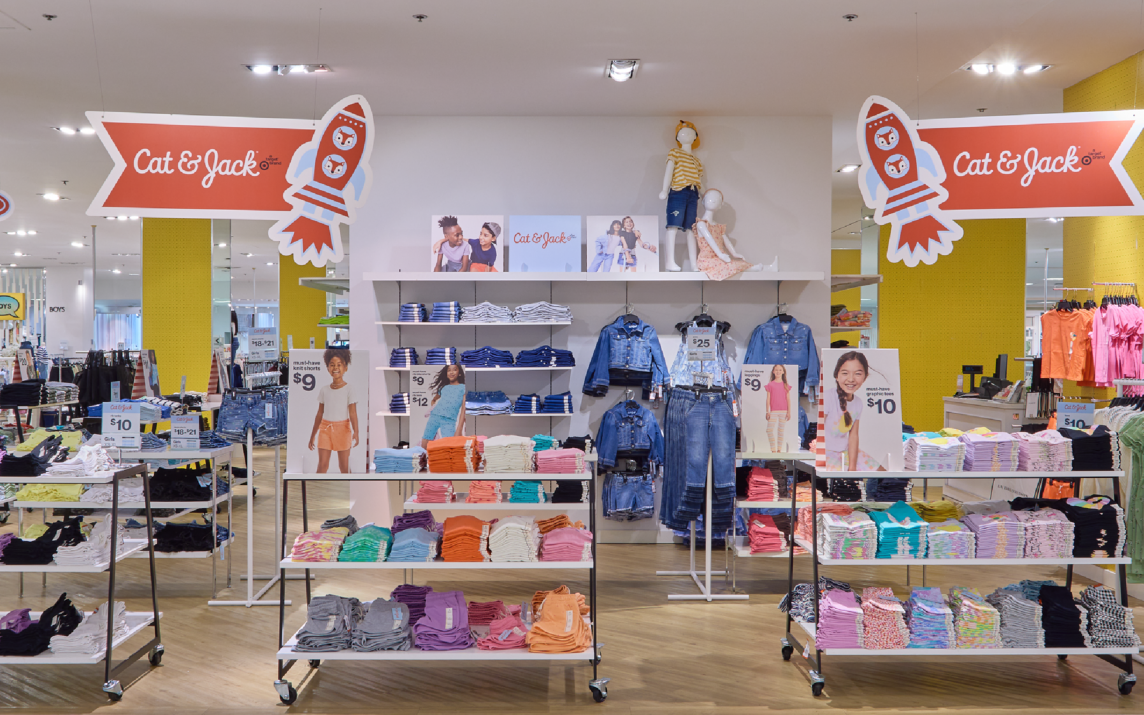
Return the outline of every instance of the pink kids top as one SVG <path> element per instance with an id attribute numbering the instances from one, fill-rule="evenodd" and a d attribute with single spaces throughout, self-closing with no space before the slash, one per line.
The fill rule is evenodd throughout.
<path id="1" fill-rule="evenodd" d="M 769 394 L 771 411 L 778 412 L 785 412 L 789 410 L 789 404 L 788 397 L 790 386 L 783 383 L 782 380 L 772 380 L 765 385 L 765 388 Z"/>

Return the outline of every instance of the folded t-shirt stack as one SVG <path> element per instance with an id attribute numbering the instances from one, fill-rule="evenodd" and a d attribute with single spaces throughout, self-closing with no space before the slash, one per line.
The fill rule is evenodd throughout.
<path id="1" fill-rule="evenodd" d="M 45 386 L 46 400 L 47 403 L 64 403 L 78 400 L 79 391 L 77 385 L 71 383 L 61 382 L 47 382 Z"/>
<path id="2" fill-rule="evenodd" d="M 1092 647 L 1099 648 L 1139 648 L 1141 641 L 1135 629 L 1132 609 L 1122 606 L 1118 601 L 1114 592 L 1110 589 L 1100 586 L 1090 586 L 1081 592 L 1079 601 L 1087 610 L 1088 631 Z"/>
<path id="3" fill-rule="evenodd" d="M 381 597 L 363 606 L 364 615 L 352 625 L 351 638 L 353 650 L 359 652 L 374 652 L 386 650 L 406 651 L 410 649 L 412 644 L 412 633 L 409 606 L 396 600 L 390 601 Z"/>
<path id="4" fill-rule="evenodd" d="M 425 615 L 414 624 L 413 630 L 415 643 L 419 649 L 432 651 L 459 650 L 472 647 L 475 643 L 469 627 L 467 606 L 462 591 L 449 591 L 447 592 L 432 592 L 427 595 L 425 605 Z"/>
<path id="5" fill-rule="evenodd" d="M 410 393 L 406 392 L 399 392 L 391 395 L 389 406 L 389 412 L 392 414 L 408 414 L 410 410 Z"/>
<path id="6" fill-rule="evenodd" d="M 538 553 L 540 533 L 533 516 L 511 516 L 499 520 L 493 525 L 488 538 L 488 544 L 492 562 L 534 562 L 539 560 Z"/>
<path id="7" fill-rule="evenodd" d="M 23 483 L 14 495 L 15 500 L 25 502 L 78 502 L 84 493 L 84 485 L 79 484 Z"/>
<path id="8" fill-rule="evenodd" d="M 513 406 L 513 414 L 539 414 L 544 403 L 542 398 L 537 394 L 522 394 L 516 400 Z"/>
<path id="9" fill-rule="evenodd" d="M 509 503 L 542 503 L 546 501 L 546 495 L 541 482 L 537 480 L 516 480 L 512 486 L 509 495 Z"/>
<path id="10" fill-rule="evenodd" d="M 1019 462 L 1019 442 L 1009 433 L 969 431 L 958 437 L 966 446 L 964 465 L 964 471 L 986 472 L 991 471 L 1017 471 Z"/>
<path id="11" fill-rule="evenodd" d="M 573 653 L 586 651 L 592 645 L 592 633 L 581 614 L 577 594 L 562 594 L 552 593 L 545 598 L 541 607 L 540 616 L 526 636 L 526 641 L 530 652 L 549 653 Z"/>
<path id="12" fill-rule="evenodd" d="M 775 501 L 777 496 L 775 487 L 776 483 L 772 473 L 769 469 L 758 467 L 751 467 L 748 479 L 746 499 L 750 501 Z"/>
<path id="13" fill-rule="evenodd" d="M 898 501 L 885 511 L 873 511 L 870 515 L 878 527 L 878 544 L 876 558 L 924 558 L 926 551 L 928 524 L 906 502 Z"/>
<path id="14" fill-rule="evenodd" d="M 575 361 L 572 351 L 554 348 L 548 345 L 518 352 L 515 363 L 519 367 L 571 367 L 575 365 Z"/>
<path id="15" fill-rule="evenodd" d="M 558 394 L 552 394 L 545 396 L 541 413 L 546 414 L 573 414 L 573 405 L 571 391 Z"/>
<path id="16" fill-rule="evenodd" d="M 160 525 L 155 534 L 155 550 L 159 552 L 171 553 L 178 552 L 213 552 L 212 539 L 212 529 L 210 524 L 168 522 Z M 216 546 L 226 543 L 230 538 L 229 530 L 219 525 L 214 536 Z M 145 539 L 145 530 L 141 536 Z"/>
<path id="17" fill-rule="evenodd" d="M 584 473 L 585 467 L 585 455 L 582 449 L 571 448 L 542 450 L 536 453 L 537 474 L 572 474 L 576 475 Z"/>
<path id="18" fill-rule="evenodd" d="M 340 548 L 350 532 L 348 528 L 342 527 L 336 527 L 301 533 L 296 539 L 293 545 L 291 557 L 292 561 L 322 562 L 337 561 Z"/>
<path id="19" fill-rule="evenodd" d="M 501 618 L 509 615 L 509 610 L 501 600 L 487 602 L 477 602 L 473 601 L 468 603 L 468 612 L 470 625 L 475 626 L 486 626 Z"/>
<path id="20" fill-rule="evenodd" d="M 1049 648 L 1070 648 L 1093 647 L 1088 633 L 1087 609 L 1074 601 L 1071 591 L 1063 586 L 1045 585 L 1040 588 L 1039 599 L 1042 611 L 1042 626 L 1044 630 L 1045 646 Z"/>
<path id="21" fill-rule="evenodd" d="M 104 653 L 107 646 L 108 603 L 104 602 L 93 612 L 85 617 L 82 623 L 67 635 L 55 635 L 50 638 L 50 649 L 55 654 L 78 654 L 94 656 Z M 114 605 L 113 618 L 113 638 L 125 637 L 129 630 L 126 618 L 126 603 L 116 601 Z"/>
<path id="22" fill-rule="evenodd" d="M 785 541 L 772 516 L 760 514 L 752 514 L 748 521 L 748 539 L 751 553 L 772 553 L 784 551 Z"/>
<path id="23" fill-rule="evenodd" d="M 554 450 L 560 447 L 559 440 L 550 435 L 536 434 L 531 437 L 534 452 L 539 452 L 547 450 Z"/>
<path id="24" fill-rule="evenodd" d="M 926 557 L 933 559 L 955 559 L 976 558 L 977 553 L 975 533 L 963 523 L 955 519 L 949 519 L 943 522 L 930 524 L 927 535 L 927 548 Z"/>
<path id="25" fill-rule="evenodd" d="M 454 487 L 451 481 L 443 480 L 422 480 L 418 491 L 413 500 L 418 503 L 451 503 L 455 497 Z"/>
<path id="26" fill-rule="evenodd" d="M 1023 524 L 1024 544 L 1024 558 L 1067 558 L 1073 556 L 1074 544 L 1074 526 L 1061 511 L 1050 508 L 1031 510 L 1020 510 L 1011 512 Z"/>
<path id="27" fill-rule="evenodd" d="M 583 528 L 583 523 L 578 521 L 574 523 L 566 514 L 559 514 L 555 516 L 537 521 L 537 527 L 542 535 L 559 528 L 572 527 Z"/>
<path id="28" fill-rule="evenodd" d="M 403 514 L 399 514 L 394 517 L 391 530 L 394 535 L 406 529 L 415 528 L 422 528 L 427 530 L 440 532 L 439 525 L 434 521 L 431 510 L 422 510 Z"/>
<path id="29" fill-rule="evenodd" d="M 544 301 L 525 304 L 516 307 L 513 312 L 513 321 L 518 322 L 571 322 L 572 314 L 568 306 L 551 303 Z"/>
<path id="30" fill-rule="evenodd" d="M 109 563 L 113 534 L 113 523 L 109 514 L 96 522 L 91 532 L 86 539 L 78 544 L 70 546 L 62 545 L 57 549 L 53 559 L 56 564 L 62 566 L 94 566 Z M 117 553 L 122 553 L 124 548 L 124 529 L 122 525 L 114 525 Z"/>
<path id="31" fill-rule="evenodd" d="M 477 647 L 481 650 L 506 650 L 526 647 L 526 639 L 528 628 L 521 620 L 519 616 L 510 614 L 505 615 L 489 623 L 489 635 L 477 639 Z"/>
<path id="32" fill-rule="evenodd" d="M 910 506 L 923 519 L 931 523 L 940 523 L 952 519 L 959 519 L 963 515 L 956 502 L 943 500 L 931 502 L 910 502 Z"/>
<path id="33" fill-rule="evenodd" d="M 953 621 L 953 612 L 946 603 L 939 588 L 914 587 L 908 605 L 908 625 L 910 637 L 909 648 L 923 648 L 946 649 L 955 647 L 956 643 Z"/>
<path id="34" fill-rule="evenodd" d="M 876 558 L 878 539 L 878 527 L 869 515 L 859 512 L 852 512 L 848 514 L 821 512 L 819 516 L 818 532 L 819 538 L 818 550 L 821 556 L 833 559 L 867 559 Z"/>
<path id="35" fill-rule="evenodd" d="M 408 528 L 395 533 L 388 561 L 393 562 L 431 562 L 436 558 L 439 535 L 436 531 L 430 531 L 423 528 Z"/>
<path id="36" fill-rule="evenodd" d="M 415 623 L 424 616 L 426 595 L 434 590 L 428 586 L 418 586 L 407 584 L 397 586 L 391 593 L 390 599 L 406 604 L 409 609 L 410 622 Z"/>
<path id="37" fill-rule="evenodd" d="M 346 538 L 339 553 L 338 560 L 344 562 L 375 562 L 387 560 L 393 538 L 392 533 L 389 529 L 371 524 L 367 524 Z"/>
<path id="38" fill-rule="evenodd" d="M 871 478 L 860 480 L 863 501 L 885 502 L 912 501 L 912 488 L 910 479 L 902 478 Z"/>
<path id="39" fill-rule="evenodd" d="M 414 366 L 419 364 L 419 356 L 417 348 L 407 347 L 392 348 L 389 363 L 389 367 L 401 368 Z"/>
<path id="40" fill-rule="evenodd" d="M 910 634 L 905 622 L 905 608 L 889 587 L 868 587 L 863 590 L 862 598 L 863 626 L 864 635 L 863 644 L 866 649 L 896 649 L 909 647 Z"/>
<path id="41" fill-rule="evenodd" d="M 1067 472 L 1072 470 L 1072 441 L 1055 430 L 1046 430 L 1033 434 L 1019 432 L 1013 434 L 1019 443 L 1019 457 L 1018 466 L 1021 471 Z"/>
<path id="42" fill-rule="evenodd" d="M 459 515 L 446 518 L 444 525 L 444 533 L 441 543 L 441 556 L 445 562 L 484 562 L 490 560 L 487 543 L 491 524 L 471 515 Z"/>
<path id="43" fill-rule="evenodd" d="M 997 589 L 985 599 L 997 609 L 1000 615 L 1000 629 L 1002 646 L 1006 648 L 1045 648 L 1045 635 L 1041 624 L 1043 619 L 1042 609 L 1039 603 L 1026 598 L 1019 588 L 1011 587 Z"/>
<path id="44" fill-rule="evenodd" d="M 797 536 L 809 543 L 813 537 L 812 511 L 810 505 L 798 508 L 796 531 Z M 830 513 L 838 515 L 848 515 L 854 512 L 853 508 L 846 504 L 820 502 L 816 506 L 819 515 Z M 869 528 L 875 531 L 873 538 L 876 544 L 876 526 L 870 521 Z M 798 500 L 802 502 L 801 493 Z"/>
<path id="45" fill-rule="evenodd" d="M 465 503 L 498 503 L 502 501 L 502 497 L 500 481 L 475 480 L 470 482 L 469 491 L 465 499 Z"/>
<path id="46" fill-rule="evenodd" d="M 592 533 L 586 530 L 569 526 L 551 530 L 544 534 L 541 541 L 540 554 L 540 561 L 590 561 L 592 557 Z"/>
<path id="47" fill-rule="evenodd" d="M 296 652 L 333 652 L 350 649 L 352 645 L 352 628 L 361 618 L 363 610 L 360 601 L 355 598 L 345 598 L 333 594 L 313 597 L 307 608 L 307 620 L 305 626 L 296 634 L 296 643 L 292 649 Z"/>
<path id="48" fill-rule="evenodd" d="M 864 486 L 865 480 L 834 478 L 828 479 L 828 493 L 831 498 L 838 502 L 857 502 L 863 500 Z"/>
<path id="49" fill-rule="evenodd" d="M 490 346 L 486 346 L 482 348 L 466 351 L 461 354 L 460 364 L 466 367 L 476 367 L 487 368 L 508 367 L 513 365 L 513 357 L 511 352 L 497 349 Z"/>
<path id="50" fill-rule="evenodd" d="M 1123 509 L 1105 497 L 1092 496 L 1087 499 L 1069 498 L 1059 508 L 1074 525 L 1074 545 L 1073 556 L 1090 558 L 1095 557 L 1105 558 L 1122 556 L 1126 529 Z"/>
<path id="51" fill-rule="evenodd" d="M 0 562 L 9 565 L 45 565 L 51 563 L 56 552 L 61 546 L 76 546 L 85 539 L 81 527 L 81 517 L 72 517 L 46 525 L 39 525 L 39 533 L 32 538 L 26 531 L 24 537 L 10 540 L 0 554 Z"/>
<path id="52" fill-rule="evenodd" d="M 4 384 L 0 389 L 0 407 L 40 405 L 46 402 L 45 380 L 33 379 L 15 383 Z"/>
<path id="53" fill-rule="evenodd" d="M 1108 471 L 1113 469 L 1112 441 L 1110 428 L 1105 425 L 1099 425 L 1090 430 L 1080 430 L 1065 428 L 1060 428 L 1059 433 L 1064 437 L 1071 440 L 1072 459 L 1072 471 Z"/>
<path id="54" fill-rule="evenodd" d="M 969 514 L 962 520 L 974 533 L 976 540 L 977 558 L 1007 558 L 1011 559 L 1024 557 L 1024 530 L 1022 522 L 1017 519 L 1012 512 L 1007 511 L 995 514 Z"/>
<path id="55" fill-rule="evenodd" d="M 406 303 L 401 305 L 398 320 L 401 322 L 427 322 L 427 313 L 425 305 L 420 303 Z"/>
<path id="56" fill-rule="evenodd" d="M 451 365 L 456 365 L 458 361 L 458 355 L 455 347 L 436 347 L 428 349 L 426 356 L 425 365 L 434 365 L 438 366 Z"/>
<path id="57" fill-rule="evenodd" d="M 430 473 L 450 474 L 455 473 L 476 473 L 480 464 L 481 454 L 481 447 L 476 436 L 455 436 L 433 440 L 428 443 L 427 454 L 428 469 Z"/>
<path id="58" fill-rule="evenodd" d="M 506 306 L 500 306 L 486 301 L 473 306 L 463 308 L 460 323 L 507 323 L 512 322 L 512 311 Z"/>
<path id="59" fill-rule="evenodd" d="M 584 503 L 588 501 L 589 486 L 587 481 L 567 480 L 559 480 L 551 496 L 551 503 Z M 538 467 L 541 460 L 538 456 Z"/>
<path id="60" fill-rule="evenodd" d="M 0 459 L 0 476 L 19 477 L 32 477 L 39 476 L 47 472 L 50 464 L 50 456 L 48 452 L 53 448 L 49 445 L 45 444 L 32 451 L 25 454 L 14 452 L 5 452 Z"/>
<path id="61" fill-rule="evenodd" d="M 820 649 L 843 648 L 851 649 L 864 647 L 865 634 L 864 630 L 864 611 L 853 591 L 832 588 L 822 592 L 819 602 L 820 621 L 816 627 L 815 646 Z M 809 613 L 813 616 L 813 604 L 811 600 Z M 798 584 L 808 586 L 812 584 Z"/>
<path id="62" fill-rule="evenodd" d="M 954 615 L 954 627 L 956 635 L 956 648 L 1001 648 L 1000 621 L 1000 613 L 975 590 L 959 586 L 954 586 L 949 589 L 949 602 Z"/>
<path id="63" fill-rule="evenodd" d="M 384 448 L 375 450 L 374 459 L 376 473 L 416 473 L 425 471 L 427 463 L 427 451 L 420 447 L 409 447 L 404 449 Z"/>
<path id="64" fill-rule="evenodd" d="M 533 443 L 530 438 L 516 435 L 501 435 L 487 438 L 484 442 L 484 472 L 489 473 L 531 473 L 533 469 Z"/>
<path id="65" fill-rule="evenodd" d="M 455 323 L 460 322 L 462 312 L 462 308 L 459 302 L 453 301 L 445 301 L 441 302 L 434 302 L 429 318 L 429 322 Z"/>
<path id="66" fill-rule="evenodd" d="M 925 436 L 914 434 L 905 439 L 904 450 L 904 468 L 909 471 L 961 471 L 964 465 L 965 455 L 965 444 L 954 438 Z"/>

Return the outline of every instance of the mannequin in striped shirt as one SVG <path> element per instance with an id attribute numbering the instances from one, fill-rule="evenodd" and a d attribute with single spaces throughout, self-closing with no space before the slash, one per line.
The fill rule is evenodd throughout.
<path id="1" fill-rule="evenodd" d="M 681 267 L 674 260 L 674 247 L 677 231 L 685 231 L 690 262 L 689 270 L 697 271 L 697 246 L 693 228 L 696 220 L 702 183 L 703 165 L 691 152 L 699 147 L 700 139 L 693 123 L 681 120 L 676 128 L 677 148 L 669 151 L 662 190 L 659 195 L 660 200 L 667 200 L 666 230 L 663 241 L 664 267 L 666 271 L 680 271 Z"/>

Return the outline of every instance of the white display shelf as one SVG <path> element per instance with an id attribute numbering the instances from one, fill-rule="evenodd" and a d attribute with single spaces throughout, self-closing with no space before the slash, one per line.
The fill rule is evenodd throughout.
<path id="1" fill-rule="evenodd" d="M 467 415 L 475 418 L 480 417 L 502 417 L 525 418 L 553 418 L 570 417 L 576 413 L 515 413 L 496 415 L 485 415 L 468 413 Z M 383 412 L 374 413 L 378 416 L 384 417 L 405 418 L 409 417 L 408 413 Z"/>
<path id="2" fill-rule="evenodd" d="M 736 500 L 736 508 L 776 509 L 785 509 L 789 510 L 791 506 L 790 500 L 782 501 L 762 501 Z M 808 505 L 800 502 L 802 506 Z"/>
<path id="3" fill-rule="evenodd" d="M 892 656 L 896 655 L 913 656 L 974 656 L 1065 655 L 1113 655 L 1136 654 L 1140 649 L 1132 647 L 1088 648 L 951 648 L 947 649 L 927 648 L 913 648 L 897 649 L 833 648 L 823 649 L 823 654 L 839 656 Z M 816 635 L 816 624 L 794 620 L 813 639 Z"/>
<path id="4" fill-rule="evenodd" d="M 1099 478 L 1115 478 L 1124 476 L 1124 471 L 1075 471 L 1053 472 L 1009 471 L 983 472 L 955 471 L 832 471 L 818 470 L 818 478 L 823 479 L 839 478 L 846 479 L 891 478 L 924 479 L 984 479 L 1025 478 L 1029 479 L 1090 477 Z M 814 468 L 812 463 L 809 467 Z"/>
<path id="5" fill-rule="evenodd" d="M 495 283 L 506 282 L 611 282 L 624 283 L 647 282 L 701 282 L 712 281 L 704 273 L 692 271 L 678 272 L 628 273 L 546 272 L 453 273 L 437 272 L 384 272 L 363 274 L 363 280 L 377 282 L 485 282 Z M 822 272 L 747 272 L 719 282 L 725 283 L 738 281 L 825 281 L 826 275 Z"/>
<path id="6" fill-rule="evenodd" d="M 52 408 L 78 405 L 80 401 L 76 400 L 71 401 L 57 402 L 34 405 L 5 406 L 0 409 L 37 409 Z"/>
<path id="7" fill-rule="evenodd" d="M 105 639 L 100 641 L 101 645 L 98 653 L 94 655 L 73 653 L 59 654 L 54 653 L 49 650 L 34 656 L 0 656 L 0 666 L 25 665 L 79 665 L 94 664 L 102 662 L 106 656 Z M 153 623 L 154 618 L 152 613 L 127 611 L 125 617 L 128 629 L 123 635 L 113 639 L 113 648 L 118 648 L 131 638 Z M 39 618 L 40 613 L 31 613 L 30 617 L 34 620 Z M 160 611 L 160 618 L 164 615 Z"/>
<path id="8" fill-rule="evenodd" d="M 167 552 L 155 551 L 155 559 L 188 559 L 211 558 L 213 551 L 189 551 Z M 235 541 L 235 537 L 232 536 L 221 545 L 220 548 L 226 548 L 231 546 Z M 148 553 L 133 554 L 130 558 L 148 558 Z"/>
<path id="9" fill-rule="evenodd" d="M 234 445 L 230 445 L 226 447 L 210 450 L 176 450 L 170 449 L 164 450 L 146 451 L 112 450 L 117 458 L 123 460 L 149 461 L 166 460 L 193 462 L 209 460 L 226 460 L 231 458 Z"/>
<path id="10" fill-rule="evenodd" d="M 736 452 L 736 459 L 745 460 L 777 460 L 781 461 L 800 460 L 813 460 L 815 456 L 812 452 L 801 451 L 795 452 Z"/>
<path id="11" fill-rule="evenodd" d="M 860 565 L 864 566 L 879 565 L 912 566 L 975 566 L 1058 565 L 1078 565 L 1087 564 L 1096 565 L 1131 564 L 1131 557 L 1099 558 L 1074 557 L 1060 558 L 984 558 L 942 559 L 924 558 L 920 559 L 898 558 L 850 559 L 826 558 L 820 554 L 818 562 L 822 565 Z M 811 545 L 801 538 L 796 536 L 794 541 L 810 553 Z"/>
<path id="12" fill-rule="evenodd" d="M 750 548 L 748 536 L 737 536 L 731 548 L 737 558 L 789 558 L 790 554 L 789 550 L 785 550 L 774 552 L 752 553 Z"/>
<path id="13" fill-rule="evenodd" d="M 557 326 L 567 326 L 572 325 L 572 321 L 553 321 L 549 322 L 541 321 L 483 322 L 438 322 L 422 321 L 418 322 L 408 321 L 376 321 L 376 325 L 399 326 L 426 326 L 449 327 L 489 327 L 544 326 L 550 327 Z"/>
<path id="14" fill-rule="evenodd" d="M 501 473 L 432 473 L 426 472 L 404 473 L 307 474 L 286 472 L 283 479 L 289 481 L 416 481 L 423 479 L 459 481 L 532 479 L 541 481 L 550 480 L 588 480 L 593 478 L 592 473 L 587 471 L 580 474 Z"/>
<path id="15" fill-rule="evenodd" d="M 465 367 L 463 366 L 466 372 L 543 372 L 569 370 L 575 369 L 572 366 L 558 366 L 524 367 L 511 366 L 501 367 Z M 411 367 L 399 367 L 379 366 L 374 370 L 383 371 L 409 372 Z M 446 367 L 443 365 L 432 365 L 428 367 Z M 426 367 L 426 365 L 420 365 L 417 367 Z"/>
<path id="16" fill-rule="evenodd" d="M 300 652 L 292 650 L 297 641 L 297 633 L 277 653 L 277 660 L 302 660 L 383 661 L 530 661 L 536 662 L 557 661 L 590 661 L 594 657 L 592 647 L 580 653 L 552 654 L 546 653 L 531 653 L 525 648 L 494 651 L 481 650 L 475 647 L 462 650 L 444 651 L 426 651 L 414 648 L 406 651 L 393 651 L 359 652 L 348 650 L 331 652 Z"/>
<path id="17" fill-rule="evenodd" d="M 53 508 L 96 509 L 109 510 L 113 507 L 111 502 L 85 502 L 51 501 L 45 502 L 17 501 L 12 505 L 18 508 L 40 509 Z M 152 501 L 151 505 L 152 509 L 173 509 L 190 510 L 210 508 L 216 504 L 226 503 L 227 494 L 217 496 L 213 501 Z M 146 502 L 136 502 L 120 502 L 119 509 L 146 509 Z"/>
<path id="18" fill-rule="evenodd" d="M 313 288 L 324 292 L 333 293 L 338 295 L 343 294 L 349 290 L 349 278 L 334 278 L 321 276 L 319 277 L 302 277 L 297 280 L 300 286 Z"/>
<path id="19" fill-rule="evenodd" d="M 350 326 L 347 322 L 346 324 L 336 324 L 328 325 L 318 324 L 316 328 L 323 329 L 348 330 Z"/>
<path id="20" fill-rule="evenodd" d="M 0 476 L 0 483 L 24 484 L 28 483 L 45 484 L 104 484 L 112 482 L 116 472 L 109 471 L 107 472 L 99 472 L 93 475 L 78 477 L 54 477 L 47 474 L 33 477 Z"/>
<path id="21" fill-rule="evenodd" d="M 377 569 L 386 570 L 451 570 L 455 569 L 464 570 L 517 570 L 521 569 L 532 570 L 542 569 L 551 570 L 578 569 L 592 569 L 594 561 L 579 561 L 557 562 L 553 561 L 519 562 L 448 562 L 437 560 L 430 562 L 425 561 L 403 562 L 317 562 L 295 561 L 288 558 L 280 560 L 280 568 L 319 570 Z"/>
<path id="22" fill-rule="evenodd" d="M 61 566 L 54 563 L 38 565 L 16 565 L 0 564 L 0 573 L 102 573 L 110 567 L 110 561 L 95 565 L 83 566 Z M 117 563 L 146 548 L 146 540 L 128 540 L 125 541 L 125 548 L 118 551 L 116 561 Z"/>
<path id="23" fill-rule="evenodd" d="M 881 284 L 883 277 L 879 274 L 835 274 L 831 276 L 831 293 L 838 292 L 869 285 Z"/>
<path id="24" fill-rule="evenodd" d="M 869 326 L 862 327 L 852 326 L 830 326 L 830 333 L 859 332 L 870 330 L 873 329 Z"/>
<path id="25" fill-rule="evenodd" d="M 408 499 L 404 504 L 405 510 L 456 511 L 466 512 L 475 511 L 513 511 L 517 510 L 530 512 L 539 511 L 566 512 L 574 510 L 585 511 L 590 508 L 589 504 L 582 502 L 556 503 L 549 501 L 538 503 L 529 503 L 509 502 L 509 493 L 502 493 L 503 501 L 498 503 L 465 503 L 467 493 L 459 492 L 454 495 L 457 501 L 446 503 L 423 503 Z M 548 493 L 547 498 L 552 498 Z"/>

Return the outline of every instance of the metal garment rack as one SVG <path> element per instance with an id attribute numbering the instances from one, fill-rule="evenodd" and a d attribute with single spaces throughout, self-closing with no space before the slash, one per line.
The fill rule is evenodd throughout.
<path id="1" fill-rule="evenodd" d="M 608 678 L 599 679 L 598 670 L 603 644 L 597 640 L 598 615 L 596 593 L 597 589 L 596 474 L 594 468 L 582 474 L 496 473 L 437 474 L 425 473 L 422 476 L 446 480 L 470 480 L 476 477 L 499 480 L 539 477 L 543 480 L 574 480 L 588 482 L 588 503 L 569 503 L 568 509 L 589 509 L 589 528 L 592 534 L 592 560 L 587 562 L 448 562 L 437 560 L 433 562 L 293 562 L 284 534 L 280 543 L 281 555 L 280 602 L 285 602 L 285 575 L 287 569 L 305 569 L 308 605 L 311 598 L 309 576 L 311 570 L 382 569 L 403 571 L 407 583 L 415 568 L 432 571 L 447 570 L 522 569 L 534 570 L 585 569 L 589 571 L 589 613 L 592 645 L 581 653 L 532 653 L 522 649 L 483 651 L 475 647 L 452 651 L 425 651 L 414 648 L 406 651 L 359 652 L 350 650 L 325 653 L 299 653 L 292 650 L 297 636 L 287 639 L 285 627 L 286 608 L 280 607 L 277 659 L 278 669 L 274 686 L 283 705 L 294 704 L 298 694 L 293 684 L 285 679 L 286 674 L 298 660 L 308 660 L 312 673 L 324 660 L 413 662 L 418 661 L 458 661 L 519 662 L 588 661 L 593 666 L 589 688 L 596 702 L 603 702 L 607 696 Z M 311 481 L 412 481 L 409 474 L 396 473 L 326 474 L 301 474 L 287 473 L 283 481 L 282 520 L 286 523 L 287 487 L 292 480 L 301 482 L 303 531 L 308 531 L 308 512 L 306 482 Z M 419 505 L 430 509 L 443 508 L 463 512 L 477 512 L 496 506 L 503 510 L 524 511 L 541 506 L 548 510 L 553 506 L 549 501 L 541 505 L 503 502 L 495 505 L 482 504 L 469 505 L 460 503 Z"/>
<path id="2" fill-rule="evenodd" d="M 705 488 L 705 504 L 704 523 L 706 531 L 704 549 L 704 567 L 702 573 L 696 569 L 696 525 L 694 520 L 690 524 L 689 549 L 689 569 L 685 571 L 656 571 L 656 576 L 689 576 L 698 588 L 699 594 L 668 594 L 668 600 L 696 600 L 707 601 L 748 600 L 750 595 L 737 593 L 713 593 L 711 583 L 713 576 L 722 576 L 726 579 L 729 575 L 728 570 L 712 570 L 712 560 L 714 535 L 711 530 L 713 490 L 712 457 L 709 455 Z M 812 453 L 752 453 L 736 452 L 736 460 L 780 460 L 788 463 L 800 459 L 813 458 Z M 732 531 L 732 540 L 735 534 L 733 522 Z"/>
<path id="3" fill-rule="evenodd" d="M 152 506 L 145 465 L 134 465 L 107 474 L 103 478 L 87 476 L 66 478 L 22 477 L 3 477 L 6 483 L 69 483 L 74 484 L 115 483 L 111 506 L 111 516 L 113 527 L 108 563 L 89 566 L 61 566 L 53 563 L 44 565 L 0 565 L 0 573 L 42 573 L 108 573 L 107 612 L 107 643 L 102 655 L 42 653 L 34 657 L 0 656 L 0 666 L 29 665 L 72 665 L 104 663 L 104 680 L 102 689 L 112 701 L 121 700 L 123 688 L 118 678 L 127 667 L 146 655 L 152 667 L 160 664 L 164 650 L 161 639 L 160 624 L 161 614 L 158 607 L 157 598 Z M 117 639 L 114 626 L 117 565 L 122 560 L 146 548 L 150 559 L 150 585 L 152 612 L 127 612 L 128 634 Z M 117 533 L 119 509 L 119 481 L 136 476 L 143 477 L 147 532 L 147 541 L 128 541 L 123 552 L 119 553 Z M 149 641 L 118 664 L 113 664 L 113 651 L 147 627 L 153 626 L 154 635 Z"/>
<path id="4" fill-rule="evenodd" d="M 1066 586 L 1071 588 L 1074 564 L 1116 564 L 1120 590 L 1120 603 L 1127 608 L 1126 567 L 1132 560 L 1128 557 L 1104 558 L 1075 557 L 1040 559 L 1031 558 L 999 559 L 982 558 L 960 559 L 908 559 L 900 558 L 878 559 L 821 559 L 818 552 L 817 495 L 818 470 L 806 464 L 804 468 L 811 476 L 812 541 L 808 544 L 795 536 L 795 543 L 807 550 L 812 555 L 814 623 L 805 623 L 794 618 L 791 612 L 787 612 L 785 634 L 781 641 L 781 655 L 787 661 L 797 649 L 811 666 L 810 672 L 812 693 L 818 697 L 826 684 L 823 674 L 823 655 L 828 654 L 840 656 L 978 656 L 1055 655 L 1063 662 L 1070 655 L 1094 655 L 1120 668 L 1117 684 L 1119 693 L 1128 695 L 1137 681 L 1133 671 L 1133 655 L 1139 652 L 1139 648 L 1114 647 L 1110 648 L 986 648 L 826 649 L 802 645 L 791 632 L 791 622 L 797 623 L 809 639 L 814 639 L 820 619 L 818 582 L 820 565 L 845 566 L 923 566 L 923 586 L 925 565 L 955 566 L 981 566 L 1066 565 Z M 994 479 L 999 477 L 1037 479 L 1069 477 L 1101 477 L 1114 479 L 1114 501 L 1120 502 L 1119 481 L 1125 474 L 1115 471 L 1077 472 L 934 472 L 935 476 L 956 474 L 958 478 Z M 920 472 L 829 472 L 831 478 L 859 479 L 870 478 L 916 478 Z M 794 592 L 794 557 L 792 549 L 788 568 L 788 595 Z M 797 515 L 797 491 L 792 491 L 791 508 Z M 796 531 L 796 522 L 792 527 L 792 534 Z"/>

